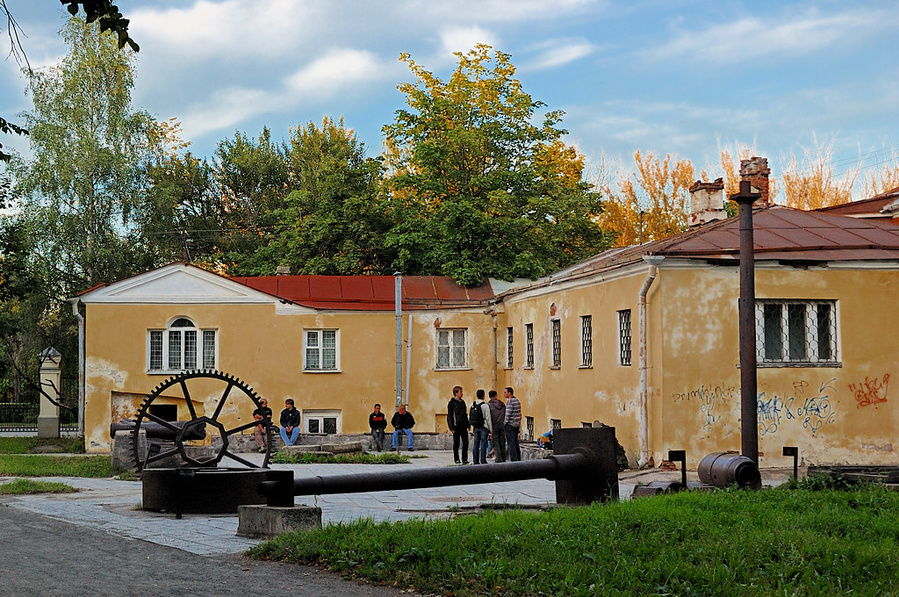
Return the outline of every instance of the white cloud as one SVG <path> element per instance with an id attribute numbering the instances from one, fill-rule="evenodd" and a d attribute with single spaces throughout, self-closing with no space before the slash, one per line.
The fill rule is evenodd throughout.
<path id="1" fill-rule="evenodd" d="M 333 95 L 347 88 L 351 88 L 364 81 L 376 80 L 381 77 L 386 68 L 380 64 L 371 52 L 343 48 L 333 50 L 306 66 L 289 77 L 286 82 L 289 89 L 308 98 L 323 99 Z"/>
<path id="2" fill-rule="evenodd" d="M 201 105 L 195 105 L 187 111 L 181 120 L 185 138 L 192 138 L 201 136 L 207 133 L 231 128 L 251 117 L 269 112 L 280 100 L 268 93 L 257 89 L 229 88 L 215 93 Z"/>
<path id="3" fill-rule="evenodd" d="M 543 0 L 471 0 L 448 2 L 435 2 L 431 0 L 415 0 L 408 3 L 404 10 L 426 15 L 436 22 L 450 20 L 456 22 L 462 21 L 471 22 L 485 21 L 502 22 L 537 20 L 548 18 L 555 19 L 567 13 L 599 8 L 605 5 L 606 1 L 588 0 L 556 0 L 550 3 Z"/>
<path id="4" fill-rule="evenodd" d="M 469 27 L 452 27 L 442 30 L 440 34 L 441 46 L 444 54 L 442 58 L 447 59 L 451 57 L 453 53 L 458 52 L 466 53 L 473 48 L 477 43 L 486 44 L 495 47 L 499 44 L 496 36 L 490 32 L 480 27 L 474 26 Z"/>
<path id="5" fill-rule="evenodd" d="M 714 25 L 704 30 L 684 32 L 673 40 L 648 52 L 649 57 L 666 60 L 686 58 L 717 63 L 735 62 L 767 55 L 798 54 L 808 54 L 841 42 L 853 42 L 862 40 L 878 30 L 895 27 L 897 19 L 895 15 L 874 11 L 854 10 L 842 14 L 821 16 L 814 10 L 787 20 L 772 13 L 765 18 L 743 18 L 731 23 Z"/>
<path id="6" fill-rule="evenodd" d="M 530 69 L 539 70 L 552 68 L 564 65 L 589 55 L 597 50 L 597 46 L 585 40 L 558 40 L 544 43 L 539 47 L 540 53 L 539 57 L 530 65 Z"/>

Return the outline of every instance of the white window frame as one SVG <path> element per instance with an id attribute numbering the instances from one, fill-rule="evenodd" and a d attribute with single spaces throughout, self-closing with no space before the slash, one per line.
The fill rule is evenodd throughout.
<path id="1" fill-rule="evenodd" d="M 436 351 L 436 370 L 456 370 L 469 368 L 468 341 L 468 328 L 437 328 L 436 332 L 435 345 Z M 447 355 L 442 365 L 441 354 Z"/>
<path id="2" fill-rule="evenodd" d="M 561 369 L 561 319 L 551 319 L 550 361 L 549 359 L 551 369 Z"/>
<path id="3" fill-rule="evenodd" d="M 580 368 L 592 368 L 593 364 L 593 344 L 592 340 L 593 336 L 592 319 L 592 315 L 584 315 L 580 317 L 580 335 L 581 357 Z"/>
<path id="4" fill-rule="evenodd" d="M 305 434 L 323 434 L 324 423 L 325 419 L 335 419 L 335 423 L 336 427 L 335 434 L 342 434 L 342 410 L 329 409 L 304 409 L 302 412 L 302 428 Z M 310 421 L 316 421 L 318 425 L 319 431 L 315 432 L 310 430 Z"/>
<path id="5" fill-rule="evenodd" d="M 147 329 L 146 356 L 147 370 L 148 374 L 164 374 L 192 370 L 209 370 L 217 368 L 218 358 L 218 329 L 200 328 L 190 317 L 180 316 L 171 319 L 165 328 Z"/>
<path id="6" fill-rule="evenodd" d="M 532 322 L 525 325 L 525 350 L 526 356 L 524 369 L 534 369 L 535 365 L 534 340 L 533 327 Z"/>
<path id="7" fill-rule="evenodd" d="M 507 357 L 506 368 L 511 370 L 514 366 L 514 336 L 513 327 L 507 327 Z"/>
<path id="8" fill-rule="evenodd" d="M 836 300 L 769 299 L 757 299 L 755 312 L 757 365 L 761 367 L 841 367 L 839 347 L 839 321 Z"/>
<path id="9" fill-rule="evenodd" d="M 340 362 L 340 330 L 336 328 L 303 329 L 303 371 L 309 373 L 333 373 L 341 371 Z M 333 365 L 325 366 L 326 356 L 333 349 Z M 333 335 L 333 347 L 324 344 Z M 310 358 L 313 353 L 316 359 Z"/>

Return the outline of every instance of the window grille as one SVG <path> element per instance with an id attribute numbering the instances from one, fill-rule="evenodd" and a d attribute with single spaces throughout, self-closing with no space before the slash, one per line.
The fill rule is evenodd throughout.
<path id="1" fill-rule="evenodd" d="M 524 440 L 529 441 L 534 441 L 535 436 L 535 432 L 534 425 L 535 425 L 534 418 L 530 416 L 525 416 L 525 426 L 526 432 Z"/>
<path id="2" fill-rule="evenodd" d="M 586 315 L 581 317 L 581 367 L 592 367 L 593 346 L 592 345 L 592 315 Z"/>
<path id="3" fill-rule="evenodd" d="M 334 371 L 338 370 L 337 347 L 337 340 L 338 330 L 306 330 L 305 335 L 306 340 L 304 370 L 309 371 Z"/>
<path id="4" fill-rule="evenodd" d="M 529 323 L 525 325 L 526 341 L 526 368 L 534 368 L 534 357 L 533 334 L 533 323 Z"/>
<path id="5" fill-rule="evenodd" d="M 552 367 L 557 368 L 561 367 L 561 321 L 557 319 L 552 321 Z"/>
<path id="6" fill-rule="evenodd" d="M 437 369 L 446 369 L 467 368 L 467 329 L 461 328 L 456 329 L 437 329 Z"/>
<path id="7" fill-rule="evenodd" d="M 790 365 L 821 366 L 838 366 L 837 341 L 836 301 L 784 300 L 756 300 L 756 324 L 757 358 L 759 365 L 777 366 Z"/>
<path id="8" fill-rule="evenodd" d="M 562 425 L 562 423 L 561 419 L 550 419 L 551 428 L 552 430 L 561 429 Z"/>
<path id="9" fill-rule="evenodd" d="M 513 368 L 514 364 L 513 353 L 513 328 L 508 326 L 507 331 L 507 368 Z"/>
<path id="10" fill-rule="evenodd" d="M 631 309 L 618 311 L 619 335 L 619 364 L 625 366 L 630 366 L 632 353 L 631 350 Z"/>
<path id="11" fill-rule="evenodd" d="M 147 330 L 147 356 L 148 372 L 162 372 L 190 370 L 200 367 L 207 369 L 216 369 L 216 354 L 217 332 L 213 330 L 199 330 L 192 320 L 183 317 L 175 320 L 164 330 Z M 202 338 L 202 348 L 197 344 Z"/>

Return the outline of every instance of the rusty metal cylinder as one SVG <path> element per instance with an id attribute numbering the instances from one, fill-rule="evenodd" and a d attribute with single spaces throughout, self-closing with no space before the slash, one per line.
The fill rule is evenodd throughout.
<path id="1" fill-rule="evenodd" d="M 722 487 L 736 483 L 741 487 L 761 487 L 761 477 L 758 467 L 754 461 L 747 457 L 734 452 L 717 452 L 709 454 L 702 459 L 697 470 L 700 481 L 706 484 Z"/>

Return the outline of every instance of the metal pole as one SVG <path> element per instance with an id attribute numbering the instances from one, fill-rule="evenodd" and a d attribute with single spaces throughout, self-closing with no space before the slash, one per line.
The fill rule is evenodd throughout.
<path id="1" fill-rule="evenodd" d="M 395 320 L 396 333 L 395 344 L 395 360 L 396 364 L 395 381 L 396 403 L 397 408 L 402 402 L 403 397 L 402 382 L 402 280 L 402 276 L 397 273 L 394 274 L 395 278 Z"/>
<path id="2" fill-rule="evenodd" d="M 754 253 L 752 210 L 753 203 L 762 196 L 758 193 L 753 193 L 750 181 L 740 182 L 740 192 L 730 198 L 739 204 L 740 248 L 739 336 L 741 379 L 741 419 L 742 455 L 750 459 L 757 465 L 758 460 L 757 366 L 755 320 Z"/>

